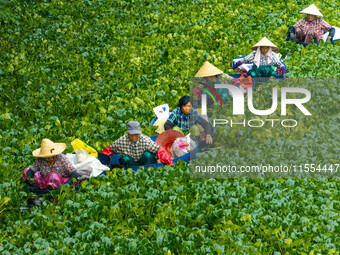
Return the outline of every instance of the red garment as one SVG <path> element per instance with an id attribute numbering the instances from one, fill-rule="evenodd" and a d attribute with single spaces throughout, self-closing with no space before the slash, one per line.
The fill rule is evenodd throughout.
<path id="1" fill-rule="evenodd" d="M 53 172 L 50 173 L 45 176 L 41 176 L 40 173 L 40 172 L 36 172 L 33 177 L 35 180 L 35 184 L 38 189 L 45 190 L 49 188 L 50 186 L 54 185 L 54 188 L 56 188 L 65 183 L 69 178 L 63 177 L 57 173 Z M 27 180 L 26 175 L 29 168 L 25 168 L 23 171 L 22 178 L 25 182 Z"/>
<path id="2" fill-rule="evenodd" d="M 252 79 L 250 75 L 246 77 L 243 73 L 238 79 L 236 78 L 233 79 L 233 85 L 237 85 L 239 84 L 243 89 L 247 91 L 249 87 L 250 88 L 254 86 L 253 85 Z"/>
<path id="3" fill-rule="evenodd" d="M 173 165 L 173 161 L 172 161 L 170 156 L 167 151 L 163 148 L 162 147 L 158 150 L 157 155 L 157 156 L 162 163 L 170 165 Z"/>
<path id="4" fill-rule="evenodd" d="M 100 153 L 107 155 L 112 155 L 113 153 L 110 148 L 110 145 L 109 145 Z"/>

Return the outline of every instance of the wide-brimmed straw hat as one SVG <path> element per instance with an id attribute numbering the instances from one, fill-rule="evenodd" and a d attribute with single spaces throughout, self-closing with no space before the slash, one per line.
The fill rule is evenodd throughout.
<path id="1" fill-rule="evenodd" d="M 262 47 L 260 46 L 268 47 L 272 47 L 272 50 L 276 51 L 277 49 L 278 51 L 278 47 L 271 42 L 270 40 L 265 37 L 263 38 L 252 47 L 252 50 L 256 50 L 257 47 Z"/>
<path id="2" fill-rule="evenodd" d="M 223 74 L 223 71 L 214 66 L 207 61 L 204 64 L 196 74 L 195 77 L 207 77 L 216 75 Z"/>
<path id="3" fill-rule="evenodd" d="M 33 151 L 32 154 L 35 157 L 42 158 L 46 158 L 58 155 L 62 153 L 66 148 L 66 144 L 64 143 L 55 143 L 50 140 L 45 138 L 45 139 L 42 140 L 40 148 Z"/>
<path id="4" fill-rule="evenodd" d="M 300 13 L 304 14 L 308 14 L 316 16 L 323 17 L 323 15 L 322 14 L 314 4 L 313 4 L 309 6 L 300 12 Z"/>
<path id="5" fill-rule="evenodd" d="M 174 130 L 167 130 L 165 131 L 159 135 L 158 136 L 155 142 L 162 147 L 169 153 L 171 153 L 171 149 L 172 145 L 176 139 L 176 138 L 185 136 L 184 134 L 178 131 Z"/>

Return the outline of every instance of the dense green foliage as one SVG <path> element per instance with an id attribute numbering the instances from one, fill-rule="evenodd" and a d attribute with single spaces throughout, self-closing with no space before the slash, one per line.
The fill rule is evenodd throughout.
<path id="1" fill-rule="evenodd" d="M 299 12 L 310 1 L 198 1 L 150 1 L 28 0 L 19 2 L 14 6 L 5 0 L 9 12 L 1 19 L 0 38 L 0 179 L 0 250 L 2 254 L 52 253 L 117 253 L 166 254 L 201 253 L 306 254 L 339 254 L 339 179 L 271 180 L 248 179 L 204 180 L 191 179 L 187 165 L 177 165 L 160 169 L 141 169 L 135 173 L 117 171 L 90 181 L 80 192 L 66 191 L 45 200 L 43 206 L 21 211 L 20 206 L 33 196 L 20 180 L 21 170 L 33 162 L 32 151 L 40 146 L 41 139 L 45 137 L 69 144 L 75 138 L 79 138 L 99 150 L 123 134 L 127 120 L 140 120 L 145 134 L 152 135 L 155 128 L 148 125 L 153 116 L 152 107 L 166 102 L 174 109 L 179 97 L 189 93 L 190 80 L 206 59 L 227 73 L 232 72 L 230 66 L 233 58 L 250 53 L 250 47 L 265 35 L 279 47 L 287 65 L 289 77 L 340 77 L 339 45 L 321 44 L 304 47 L 285 41 L 287 28 L 302 17 Z M 316 119 L 326 115 L 329 122 L 317 125 L 319 129 L 315 130 L 311 119 L 302 121 L 305 126 L 289 136 L 288 147 L 297 153 L 286 151 L 285 160 L 297 157 L 308 157 L 310 152 L 334 161 L 339 160 L 339 114 L 339 88 L 333 86 L 326 90 L 315 92 L 320 102 L 312 107 Z M 340 26 L 339 1 L 314 1 L 331 25 Z M 246 144 L 252 149 L 251 137 L 245 136 L 239 140 L 242 130 L 236 129 L 220 139 L 230 142 L 229 152 Z M 291 141 L 305 139 L 310 141 L 301 149 Z M 268 146 L 286 149 L 283 138 Z M 260 131 L 248 135 L 275 137 L 283 134 L 269 134 Z M 261 163 L 263 155 L 255 152 L 250 160 Z M 273 162 L 282 160 L 277 151 Z M 331 100 L 323 101 L 328 93 L 332 93 Z M 329 151 L 324 143 L 335 144 Z"/>
<path id="2" fill-rule="evenodd" d="M 11 17 L 13 14 L 13 8 L 14 10 L 17 3 L 17 1 L 15 0 L 0 0 L 0 7 L 1 5 L 0 14 L 0 21 L 2 24 L 11 19 Z"/>
<path id="3" fill-rule="evenodd" d="M 91 181 L 80 192 L 67 192 L 56 196 L 58 204 L 53 203 L 53 199 L 46 200 L 43 206 L 35 207 L 29 211 L 20 212 L 19 203 L 28 195 L 23 191 L 16 193 L 18 184 L 14 181 L 0 185 L 1 194 L 11 198 L 14 205 L 2 218 L 7 219 L 3 230 L 6 234 L 2 239 L 0 249 L 23 254 L 32 253 L 42 254 L 51 251 L 57 254 L 68 253 L 94 254 L 96 250 L 101 254 L 109 254 L 114 251 L 120 254 L 181 254 L 185 253 L 210 254 L 232 253 L 239 254 L 260 254 L 277 252 L 275 254 L 318 254 L 337 254 L 339 239 L 338 234 L 339 186 L 337 182 L 325 179 L 285 180 L 251 179 L 218 180 L 212 179 L 200 180 L 190 179 L 188 167 L 177 163 L 176 167 L 167 167 L 155 170 L 150 168 L 131 173 L 118 171 Z"/>

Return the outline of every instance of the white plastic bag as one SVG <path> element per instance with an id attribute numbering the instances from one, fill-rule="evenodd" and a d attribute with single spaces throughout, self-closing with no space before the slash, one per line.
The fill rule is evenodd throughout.
<path id="1" fill-rule="evenodd" d="M 156 115 L 157 119 L 153 125 L 154 126 L 158 126 L 158 129 L 155 131 L 158 133 L 162 133 L 164 130 L 164 125 L 168 118 L 170 114 L 169 109 L 169 108 L 168 104 L 162 104 L 164 105 L 160 105 L 154 108 L 153 109 L 153 110 Z"/>
<path id="2" fill-rule="evenodd" d="M 160 105 L 154 108 L 153 109 L 154 112 L 158 119 L 158 121 L 164 119 L 168 119 L 168 118 L 170 114 L 169 108 L 168 104 L 162 104 L 164 105 Z"/>
<path id="3" fill-rule="evenodd" d="M 161 104 L 163 105 L 156 106 L 153 110 L 156 115 L 158 119 L 166 119 L 168 118 L 170 114 L 169 105 L 167 104 Z"/>
<path id="4" fill-rule="evenodd" d="M 71 154 L 67 153 L 66 156 L 71 162 L 80 176 L 86 178 L 95 177 L 99 175 L 104 171 L 110 170 L 110 168 L 102 164 L 101 163 L 96 157 L 92 156 L 87 157 L 84 161 L 80 162 L 76 154 Z"/>
<path id="5" fill-rule="evenodd" d="M 188 153 L 192 150 L 196 148 L 196 142 L 188 136 L 184 137 L 178 137 L 174 142 L 171 148 L 172 159 L 173 158 L 177 158 L 182 156 Z"/>
<path id="6" fill-rule="evenodd" d="M 85 161 L 86 159 L 90 157 L 89 153 L 86 150 L 82 149 L 75 149 L 76 155 L 77 155 L 78 163 Z"/>

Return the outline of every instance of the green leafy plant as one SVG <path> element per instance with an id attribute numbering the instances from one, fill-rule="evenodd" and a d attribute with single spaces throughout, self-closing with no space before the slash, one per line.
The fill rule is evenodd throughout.
<path id="1" fill-rule="evenodd" d="M 125 133 L 128 120 L 140 120 L 144 134 L 153 135 L 155 129 L 148 124 L 154 118 L 153 107 L 165 103 L 174 109 L 180 97 L 189 93 L 190 80 L 207 59 L 226 73 L 232 73 L 231 64 L 233 59 L 251 52 L 251 47 L 264 35 L 274 42 L 285 59 L 289 77 L 304 78 L 340 78 L 339 43 L 302 46 L 285 40 L 287 28 L 303 17 L 299 12 L 306 1 L 206 1 L 82 1 L 44 0 L 4 1 L 0 14 L 0 161 L 0 232 L 0 254 L 39 254 L 47 253 L 64 254 L 259 254 L 339 254 L 339 179 L 191 179 L 188 164 L 181 163 L 158 169 L 140 169 L 136 172 L 114 169 L 106 175 L 83 183 L 78 193 L 69 188 L 41 198 L 43 206 L 30 206 L 28 202 L 37 196 L 28 191 L 20 179 L 22 170 L 34 162 L 31 152 L 39 147 L 43 137 L 68 144 L 66 152 L 72 152 L 70 142 L 77 137 L 99 151 Z M 216 139 L 229 145 L 223 153 L 235 164 L 267 162 L 291 163 L 296 159 L 309 159 L 338 160 L 339 150 L 338 86 L 321 84 L 319 89 L 312 90 L 314 102 L 308 103 L 314 118 L 299 119 L 301 126 L 291 131 L 281 129 L 252 132 L 238 128 L 228 130 Z M 329 24 L 339 27 L 339 1 L 315 1 Z M 260 108 L 268 106 L 267 98 L 271 91 L 260 87 L 255 104 Z M 313 125 L 313 121 L 324 117 L 326 121 Z M 273 82 L 268 83 L 268 88 L 278 85 Z M 246 144 L 253 153 L 246 153 Z M 228 105 L 222 111 L 231 111 Z M 291 118 L 300 118 L 293 112 Z"/>

